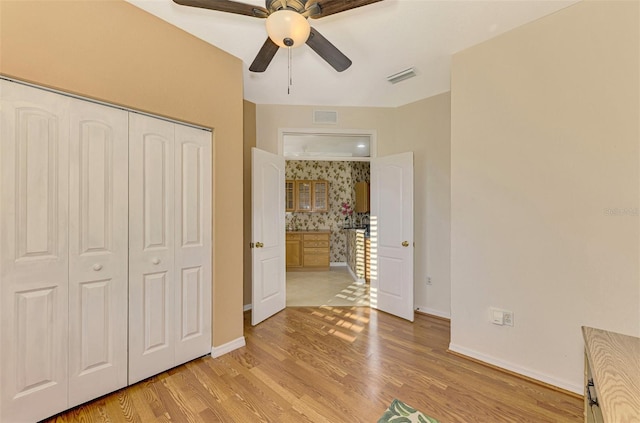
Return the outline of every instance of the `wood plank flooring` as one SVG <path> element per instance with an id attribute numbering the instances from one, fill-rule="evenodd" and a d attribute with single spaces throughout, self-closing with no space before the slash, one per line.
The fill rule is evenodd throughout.
<path id="1" fill-rule="evenodd" d="M 204 357 L 50 419 L 50 422 L 316 422 L 376 422 L 393 398 L 397 398 L 444 423 L 553 422 L 583 422 L 581 400 L 446 352 L 450 329 L 447 321 L 419 314 L 413 324 L 372 309 L 356 307 L 290 307 L 256 327 L 251 327 L 248 312 L 245 316 L 246 346 L 219 358 Z"/>

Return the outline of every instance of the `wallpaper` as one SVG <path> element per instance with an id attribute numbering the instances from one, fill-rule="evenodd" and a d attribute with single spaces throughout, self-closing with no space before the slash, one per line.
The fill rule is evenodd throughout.
<path id="1" fill-rule="evenodd" d="M 329 213 L 313 213 L 291 212 L 286 214 L 286 224 L 288 228 L 291 223 L 297 228 L 306 230 L 327 229 L 331 230 L 330 249 L 330 262 L 346 262 L 346 232 L 342 228 L 345 224 L 345 218 L 340 212 L 342 202 L 348 203 L 352 208 L 354 204 L 355 194 L 354 184 L 363 181 L 369 182 L 370 174 L 370 162 L 317 161 L 286 161 L 286 179 L 297 180 L 312 179 L 320 179 L 329 181 Z M 352 218 L 358 222 L 361 217 L 354 214 Z"/>

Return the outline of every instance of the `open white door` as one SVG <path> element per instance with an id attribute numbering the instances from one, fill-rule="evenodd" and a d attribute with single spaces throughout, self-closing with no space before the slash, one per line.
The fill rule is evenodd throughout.
<path id="1" fill-rule="evenodd" d="M 285 174 L 285 161 L 283 157 L 252 148 L 252 286 L 252 325 L 256 325 L 286 307 L 285 242 L 285 201 L 284 196 Z"/>
<path id="2" fill-rule="evenodd" d="M 410 152 L 372 159 L 371 166 L 371 306 L 383 311 L 411 321 L 414 321 L 414 295 L 413 198 L 413 153 Z"/>

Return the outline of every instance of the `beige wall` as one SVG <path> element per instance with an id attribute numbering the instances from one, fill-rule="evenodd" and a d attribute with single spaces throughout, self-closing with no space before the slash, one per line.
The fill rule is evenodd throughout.
<path id="1" fill-rule="evenodd" d="M 414 151 L 415 243 L 415 306 L 422 311 L 446 317 L 450 317 L 449 226 L 450 199 L 449 190 L 450 94 L 445 93 L 398 108 L 334 107 L 257 105 L 257 147 L 274 153 L 278 152 L 278 128 L 356 129 L 375 130 L 377 134 L 377 150 L 379 156 L 408 151 Z M 313 110 L 328 110 L 338 111 L 338 125 L 313 125 Z M 427 289 L 426 282 L 427 275 L 432 277 L 433 285 Z"/>
<path id="2" fill-rule="evenodd" d="M 353 129 L 376 130 L 378 143 L 391 142 L 393 138 L 393 123 L 392 108 L 341 107 L 330 107 L 271 105 L 257 105 L 257 147 L 263 150 L 278 154 L 278 128 L 313 128 L 334 130 L 339 129 Z M 326 125 L 313 124 L 313 110 L 334 110 L 338 112 L 338 124 Z"/>
<path id="3" fill-rule="evenodd" d="M 452 78 L 451 209 L 452 349 L 578 392 L 582 392 L 582 353 L 581 324 L 639 336 L 640 330 L 639 215 L 639 81 L 639 2 L 585 1 L 453 56 Z M 488 321 L 490 305 L 514 311 L 514 327 L 494 326 Z"/>
<path id="4" fill-rule="evenodd" d="M 400 107 L 394 110 L 394 139 L 392 143 L 386 142 L 380 143 L 378 151 L 381 156 L 413 150 L 414 156 L 414 239 L 415 243 L 414 264 L 414 295 L 415 305 L 418 310 L 444 317 L 450 317 L 450 94 L 448 92 Z M 426 286 L 427 277 L 431 278 L 432 285 Z"/>
<path id="5" fill-rule="evenodd" d="M 243 336 L 242 301 L 242 237 L 237 235 L 242 231 L 242 214 L 237 212 L 242 205 L 242 66 L 240 61 L 123 1 L 0 1 L 0 71 L 3 75 L 84 96 L 212 128 L 214 136 L 214 180 L 213 345 L 218 346 Z"/>
<path id="6" fill-rule="evenodd" d="M 252 261 L 250 245 L 252 236 L 251 185 L 252 148 L 256 146 L 256 104 L 245 100 L 243 104 L 244 113 L 243 154 L 243 196 L 244 200 L 243 223 L 244 230 L 243 241 L 243 266 L 244 270 L 243 293 L 243 304 L 251 304 L 252 292 Z"/>

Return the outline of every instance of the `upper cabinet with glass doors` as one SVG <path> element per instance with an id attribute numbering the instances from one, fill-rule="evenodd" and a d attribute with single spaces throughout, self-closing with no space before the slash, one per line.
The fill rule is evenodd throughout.
<path id="1" fill-rule="evenodd" d="M 328 212 L 328 197 L 329 185 L 328 181 L 322 180 L 287 180 L 285 183 L 285 207 L 286 211 L 295 212 Z"/>
<path id="2" fill-rule="evenodd" d="M 286 180 L 285 185 L 285 212 L 291 212 L 295 211 L 296 207 L 296 192 L 295 181 L 291 180 Z"/>
<path id="3" fill-rule="evenodd" d="M 317 180 L 312 182 L 313 202 L 313 212 L 328 212 L 328 191 L 329 185 L 328 181 L 321 180 Z"/>

